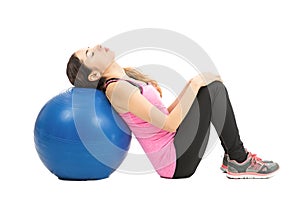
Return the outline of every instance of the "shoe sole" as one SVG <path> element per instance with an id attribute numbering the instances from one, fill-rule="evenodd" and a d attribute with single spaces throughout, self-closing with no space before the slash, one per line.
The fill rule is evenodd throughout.
<path id="1" fill-rule="evenodd" d="M 273 177 L 277 172 L 279 168 L 277 170 L 271 173 L 267 174 L 261 174 L 253 172 L 239 173 L 232 173 L 227 171 L 227 178 L 232 179 L 267 179 Z"/>

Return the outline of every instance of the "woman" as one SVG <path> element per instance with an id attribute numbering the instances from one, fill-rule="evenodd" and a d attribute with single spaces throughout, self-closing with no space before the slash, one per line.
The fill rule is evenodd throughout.
<path id="1" fill-rule="evenodd" d="M 113 51 L 98 45 L 92 48 L 81 49 L 74 53 L 70 58 L 67 67 L 67 75 L 71 83 L 76 87 L 95 88 L 104 91 L 112 106 L 120 115 L 128 125 L 131 130 L 136 137 L 158 174 L 164 178 L 186 178 L 193 175 L 205 151 L 208 140 L 210 129 L 210 121 L 214 125 L 218 134 L 225 152 L 223 162 L 221 169 L 226 172 L 229 178 L 269 178 L 279 169 L 279 165 L 271 161 L 263 161 L 254 154 L 246 151 L 240 138 L 234 115 L 227 91 L 220 77 L 209 73 L 199 74 L 190 80 L 176 100 L 167 108 L 163 104 L 161 100 L 162 92 L 156 81 L 150 79 L 139 72 L 131 68 L 123 68 L 115 62 L 115 56 Z"/>

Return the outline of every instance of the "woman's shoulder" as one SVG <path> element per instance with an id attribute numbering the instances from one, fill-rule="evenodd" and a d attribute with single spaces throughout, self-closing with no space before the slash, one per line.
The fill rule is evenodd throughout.
<path id="1" fill-rule="evenodd" d="M 120 97 L 124 96 L 124 94 L 126 94 L 134 92 L 139 89 L 137 87 L 126 81 L 118 81 L 120 80 L 112 82 L 111 83 L 107 85 L 106 90 L 105 92 L 108 97 L 111 97 L 112 95 Z"/>
<path id="2" fill-rule="evenodd" d="M 137 92 L 139 92 L 139 88 L 138 88 L 135 86 L 126 81 L 117 81 L 109 84 L 106 89 L 105 93 L 110 102 L 113 106 L 119 113 L 123 113 L 128 112 L 129 108 L 129 103 L 132 96 Z"/>

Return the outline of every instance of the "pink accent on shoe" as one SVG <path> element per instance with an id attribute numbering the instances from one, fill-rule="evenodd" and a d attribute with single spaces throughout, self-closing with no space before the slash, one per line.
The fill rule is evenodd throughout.
<path id="1" fill-rule="evenodd" d="M 222 165 L 220 168 L 222 172 L 223 171 L 225 173 L 227 173 L 228 169 L 228 166 L 227 166 L 223 164 Z"/>

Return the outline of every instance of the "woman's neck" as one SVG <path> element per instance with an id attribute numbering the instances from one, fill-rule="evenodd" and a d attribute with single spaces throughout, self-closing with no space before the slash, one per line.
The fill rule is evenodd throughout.
<path id="1" fill-rule="evenodd" d="M 107 79 L 112 78 L 122 78 L 127 77 L 127 76 L 124 70 L 119 64 L 114 61 L 103 73 L 102 76 L 107 77 Z"/>

